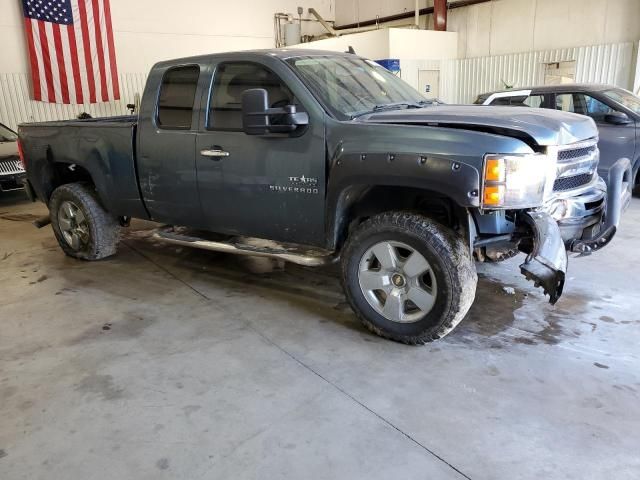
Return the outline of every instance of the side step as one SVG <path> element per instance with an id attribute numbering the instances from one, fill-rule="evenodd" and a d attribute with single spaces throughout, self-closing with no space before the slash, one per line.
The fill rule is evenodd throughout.
<path id="1" fill-rule="evenodd" d="M 154 232 L 153 237 L 172 244 L 214 251 L 243 255 L 276 258 L 300 265 L 307 266 L 319 266 L 331 264 L 337 260 L 337 256 L 328 251 L 303 248 L 298 246 L 284 245 L 269 241 L 244 237 L 232 237 L 223 241 L 216 241 L 176 232 L 172 227 L 159 229 Z"/>

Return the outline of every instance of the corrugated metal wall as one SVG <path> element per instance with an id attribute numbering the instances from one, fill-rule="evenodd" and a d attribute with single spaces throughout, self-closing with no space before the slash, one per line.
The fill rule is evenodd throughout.
<path id="1" fill-rule="evenodd" d="M 576 81 L 614 84 L 632 90 L 634 79 L 634 43 L 629 43 L 591 46 L 466 59 L 433 61 L 402 61 L 402 77 L 417 87 L 418 69 L 435 69 L 440 68 L 440 98 L 449 103 L 472 103 L 478 94 L 504 88 L 504 82 L 517 88 L 530 85 L 544 84 L 545 63 L 568 61 L 576 61 Z M 67 119 L 75 118 L 80 112 L 86 111 L 95 117 L 127 114 L 126 103 L 133 103 L 135 94 L 142 94 L 146 77 L 145 73 L 121 74 L 121 101 L 88 105 L 69 105 L 49 104 L 30 100 L 29 74 L 16 73 L 12 74 L 0 74 L 0 121 L 15 129 L 21 122 Z"/>
<path id="2" fill-rule="evenodd" d="M 8 74 L 0 74 L 0 122 L 15 130 L 18 124 L 23 122 L 57 120 L 75 118 L 80 112 L 86 112 L 95 117 L 102 116 L 111 116 L 127 114 L 126 103 L 134 103 L 134 97 L 136 93 L 142 94 L 147 74 L 142 73 L 136 74 L 120 74 L 121 100 L 105 103 L 78 105 L 72 105 L 52 104 L 30 100 L 30 82 L 29 75 L 25 73 L 10 73 Z"/>
<path id="3" fill-rule="evenodd" d="M 506 55 L 441 61 L 441 96 L 443 100 L 452 103 L 472 103 L 478 94 L 506 88 L 503 82 L 516 87 L 544 84 L 545 64 L 555 62 L 576 61 L 576 81 L 613 84 L 629 89 L 633 88 L 633 79 L 634 43 L 621 43 L 512 54 Z"/>

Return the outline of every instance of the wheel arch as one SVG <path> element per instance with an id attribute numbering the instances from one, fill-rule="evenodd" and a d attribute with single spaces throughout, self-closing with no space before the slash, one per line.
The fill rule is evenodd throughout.
<path id="1" fill-rule="evenodd" d="M 365 220 L 375 215 L 390 211 L 413 211 L 429 217 L 454 230 L 466 231 L 468 219 L 467 208 L 459 205 L 451 196 L 444 193 L 439 189 L 429 188 L 407 187 L 399 185 L 379 184 L 354 184 L 343 189 L 335 198 L 335 203 L 328 208 L 329 216 L 328 220 L 329 230 L 328 241 L 330 249 L 341 249 L 350 231 Z"/>

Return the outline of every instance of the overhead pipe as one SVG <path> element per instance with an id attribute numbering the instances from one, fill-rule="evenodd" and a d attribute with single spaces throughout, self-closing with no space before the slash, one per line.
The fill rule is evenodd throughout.
<path id="1" fill-rule="evenodd" d="M 383 17 L 378 17 L 374 19 L 366 20 L 344 25 L 332 27 L 339 35 L 344 30 L 352 30 L 361 27 L 375 26 L 379 24 L 405 19 L 413 18 L 416 13 L 412 11 L 410 11 Z M 456 2 L 448 2 L 445 9 L 450 10 L 489 2 L 493 0 L 463 0 Z M 434 7 L 419 8 L 419 16 L 434 14 L 435 9 Z"/>
<path id="2" fill-rule="evenodd" d="M 334 28 L 314 9 L 316 8 L 310 8 L 309 7 L 308 12 L 315 17 L 318 21 L 329 33 L 331 35 L 336 37 L 340 35 L 340 34 L 336 32 Z"/>
<path id="3" fill-rule="evenodd" d="M 446 31 L 447 27 L 447 0 L 434 0 L 434 31 Z"/>

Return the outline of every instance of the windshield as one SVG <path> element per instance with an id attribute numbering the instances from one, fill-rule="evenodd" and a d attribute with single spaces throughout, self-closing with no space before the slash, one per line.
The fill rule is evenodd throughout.
<path id="1" fill-rule="evenodd" d="M 384 108 L 400 108 L 412 106 L 420 106 L 430 103 L 418 92 L 398 77 L 374 62 L 354 56 L 302 56 L 286 60 L 298 73 L 325 106 L 330 109 L 335 116 L 343 120 Z"/>
<path id="2" fill-rule="evenodd" d="M 6 127 L 4 125 L 0 124 L 0 142 L 12 142 L 17 140 L 17 135 Z"/>
<path id="3" fill-rule="evenodd" d="M 636 96 L 630 92 L 622 89 L 614 89 L 610 90 L 607 90 L 603 92 L 607 97 L 616 102 L 631 110 L 636 114 L 640 114 L 640 98 Z"/>

